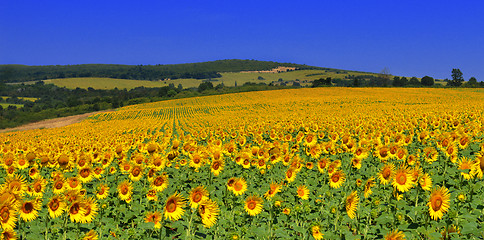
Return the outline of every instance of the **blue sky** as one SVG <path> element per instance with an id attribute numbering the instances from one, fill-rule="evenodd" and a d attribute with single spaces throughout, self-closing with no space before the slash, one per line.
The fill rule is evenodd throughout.
<path id="1" fill-rule="evenodd" d="M 186 1 L 182 0 L 136 1 L 40 1 L 4 0 L 0 2 L 0 64 L 55 65 L 94 63 L 133 64 L 169 64 L 208 61 L 223 59 L 250 59 L 298 63 L 324 67 L 374 72 L 378 72 L 387 67 L 393 75 L 415 76 L 420 77 L 427 75 L 437 78 L 450 78 L 452 68 L 460 68 L 466 80 L 473 76 L 480 81 L 484 80 L 484 1 L 344 1 L 229 1 Z"/>

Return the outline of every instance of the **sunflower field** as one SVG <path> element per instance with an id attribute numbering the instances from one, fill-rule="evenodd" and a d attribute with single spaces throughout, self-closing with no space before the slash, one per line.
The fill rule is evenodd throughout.
<path id="1" fill-rule="evenodd" d="M 0 221 L 1 239 L 484 239 L 484 92 L 470 89 L 352 88 L 314 88 L 242 93 L 174 100 L 124 107 L 112 112 L 97 114 L 79 123 L 59 128 L 0 133 Z"/>

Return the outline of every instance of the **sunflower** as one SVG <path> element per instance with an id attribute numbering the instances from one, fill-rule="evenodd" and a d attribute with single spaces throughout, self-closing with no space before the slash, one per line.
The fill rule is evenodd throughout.
<path id="1" fill-rule="evenodd" d="M 146 194 L 146 198 L 150 201 L 158 201 L 157 191 L 153 189 L 150 189 Z"/>
<path id="2" fill-rule="evenodd" d="M 67 189 L 70 190 L 80 190 L 82 187 L 82 185 L 78 177 L 75 176 L 68 179 L 67 180 Z"/>
<path id="3" fill-rule="evenodd" d="M 316 225 L 311 228 L 312 236 L 317 240 L 323 239 L 323 234 L 321 232 L 320 226 Z"/>
<path id="4" fill-rule="evenodd" d="M 426 161 L 431 164 L 436 161 L 437 161 L 439 155 L 436 149 L 432 147 L 427 147 L 423 149 L 423 154 L 425 158 Z"/>
<path id="5" fill-rule="evenodd" d="M 257 196 L 255 196 L 253 195 L 246 198 L 244 208 L 247 212 L 249 215 L 254 216 L 258 214 L 262 211 L 263 203 L 263 199 Z"/>
<path id="6" fill-rule="evenodd" d="M 200 153 L 195 153 L 190 155 L 189 154 L 190 158 L 189 166 L 195 168 L 197 170 L 203 165 L 203 161 L 202 156 Z"/>
<path id="7" fill-rule="evenodd" d="M 189 197 L 191 208 L 197 208 L 200 202 L 209 197 L 208 196 L 209 194 L 207 190 L 204 186 L 199 186 L 191 190 Z"/>
<path id="8" fill-rule="evenodd" d="M 270 185 L 270 187 L 268 191 L 264 194 L 264 197 L 267 199 L 269 199 L 275 196 L 276 193 L 280 192 L 281 189 L 281 185 L 273 182 Z"/>
<path id="9" fill-rule="evenodd" d="M 475 174 L 475 170 L 473 161 L 465 157 L 462 157 L 459 162 L 458 165 L 459 166 L 458 169 L 461 170 L 461 174 L 464 178 L 464 179 L 468 180 L 472 179 Z"/>
<path id="10" fill-rule="evenodd" d="M 400 148 L 402 147 L 398 148 L 395 155 L 398 160 L 403 160 L 401 161 L 405 160 L 408 155 L 408 150 L 405 148 Z"/>
<path id="11" fill-rule="evenodd" d="M 120 200 L 124 200 L 127 202 L 129 202 L 131 200 L 132 190 L 133 189 L 132 184 L 129 180 L 125 180 L 119 184 L 117 188 L 118 192 L 118 197 Z"/>
<path id="12" fill-rule="evenodd" d="M 220 211 L 217 203 L 208 198 L 202 200 L 198 208 L 200 216 L 201 216 L 203 225 L 207 228 L 211 227 L 215 224 L 217 220 L 217 216 L 219 215 L 219 211 Z"/>
<path id="13" fill-rule="evenodd" d="M 412 174 L 408 168 L 403 165 L 397 169 L 394 176 L 392 184 L 394 188 L 401 192 L 405 192 L 412 188 L 415 183 Z"/>
<path id="14" fill-rule="evenodd" d="M 61 215 L 66 209 L 66 203 L 64 199 L 59 195 L 54 195 L 56 196 L 53 196 L 47 205 L 47 208 L 49 212 L 49 214 L 51 218 L 55 218 Z"/>
<path id="15" fill-rule="evenodd" d="M 354 191 L 346 198 L 346 202 L 345 207 L 346 207 L 346 211 L 348 215 L 351 219 L 355 218 L 356 214 L 356 211 L 358 206 L 359 198 L 357 194 L 357 191 Z"/>
<path id="16" fill-rule="evenodd" d="M 382 162 L 386 162 L 390 157 L 391 156 L 390 152 L 390 148 L 384 145 L 380 146 L 379 146 L 374 153 L 375 153 L 376 157 L 378 157 Z"/>
<path id="17" fill-rule="evenodd" d="M 90 182 L 93 178 L 93 171 L 89 165 L 80 169 L 78 174 L 79 178 L 82 183 L 86 183 Z"/>
<path id="18" fill-rule="evenodd" d="M 211 172 L 216 176 L 218 176 L 223 169 L 224 169 L 225 163 L 223 159 L 221 158 L 218 159 L 213 161 L 211 165 Z"/>
<path id="19" fill-rule="evenodd" d="M 91 229 L 91 230 L 84 235 L 81 240 L 98 240 L 98 235 L 95 231 Z"/>
<path id="20" fill-rule="evenodd" d="M 186 204 L 185 199 L 179 193 L 175 192 L 174 194 L 167 199 L 164 209 L 164 213 L 165 219 L 169 219 L 172 221 L 176 221 L 181 218 L 184 213 L 185 210 L 183 208 Z"/>
<path id="21" fill-rule="evenodd" d="M 228 180 L 227 181 L 227 188 L 229 191 L 233 191 L 233 186 L 237 179 L 236 177 L 233 177 Z"/>
<path id="22" fill-rule="evenodd" d="M 353 157 L 351 161 L 352 161 L 352 166 L 357 169 L 360 169 L 362 165 L 361 162 L 362 164 L 362 159 L 357 158 Z"/>
<path id="23" fill-rule="evenodd" d="M 344 172 L 341 170 L 337 170 L 332 174 L 330 175 L 329 182 L 330 187 L 334 188 L 338 188 L 342 186 L 346 179 Z"/>
<path id="24" fill-rule="evenodd" d="M 98 208 L 96 201 L 95 202 L 94 198 L 90 197 L 91 198 L 87 198 L 82 201 L 82 208 L 85 210 L 83 214 L 80 222 L 83 223 L 88 223 L 92 222 L 92 221 L 97 214 Z"/>
<path id="25" fill-rule="evenodd" d="M 393 230 L 395 231 L 390 232 L 386 235 L 385 235 L 384 239 L 387 240 L 404 240 L 405 238 L 405 236 L 403 232 L 397 230 Z"/>
<path id="26" fill-rule="evenodd" d="M 324 171 L 327 167 L 329 162 L 329 159 L 325 158 L 323 158 L 319 160 L 317 164 L 318 169 L 320 173 L 324 173 Z"/>
<path id="27" fill-rule="evenodd" d="M 26 168 L 29 167 L 29 163 L 26 159 L 23 154 L 20 154 L 17 159 L 16 163 L 16 167 L 21 170 Z"/>
<path id="28" fill-rule="evenodd" d="M 28 186 L 27 184 L 24 176 L 16 174 L 12 175 L 14 176 L 8 176 L 2 186 L 3 190 L 15 195 L 17 197 L 23 196 L 28 190 Z"/>
<path id="29" fill-rule="evenodd" d="M 247 189 L 247 184 L 245 179 L 243 178 L 237 178 L 237 179 L 234 183 L 232 191 L 237 196 L 242 195 Z"/>
<path id="30" fill-rule="evenodd" d="M 475 160 L 474 165 L 475 172 L 477 176 L 479 179 L 483 178 L 484 174 L 484 151 L 482 151 L 478 153 L 477 152 Z"/>
<path id="31" fill-rule="evenodd" d="M 0 220 L 1 228 L 5 230 L 13 230 L 15 227 L 17 219 L 17 211 L 19 207 L 19 202 L 15 200 L 15 198 L 11 196 L 4 199 L 3 198 L 1 203 L 0 201 Z"/>
<path id="32" fill-rule="evenodd" d="M 103 199 L 107 198 L 107 197 L 109 193 L 109 187 L 105 184 L 101 183 L 97 186 L 96 197 L 99 199 Z"/>
<path id="33" fill-rule="evenodd" d="M 40 177 L 40 173 L 37 167 L 35 166 L 33 166 L 33 167 L 29 169 L 29 177 L 32 179 L 36 179 L 39 175 Z"/>
<path id="34" fill-rule="evenodd" d="M 432 180 L 428 173 L 425 173 L 420 177 L 419 182 L 420 185 L 423 190 L 430 191 L 432 186 Z"/>
<path id="35" fill-rule="evenodd" d="M 375 181 L 374 177 L 369 178 L 365 183 L 364 188 L 364 197 L 367 198 L 372 194 L 371 186 L 372 188 L 375 184 L 374 179 Z"/>
<path id="36" fill-rule="evenodd" d="M 12 229 L 3 229 L 3 231 L 0 235 L 0 239 L 5 240 L 17 240 L 16 232 Z"/>
<path id="37" fill-rule="evenodd" d="M 150 184 L 152 189 L 154 189 L 159 192 L 161 192 L 167 188 L 168 186 L 169 181 L 168 180 L 168 175 L 167 175 L 164 173 L 158 176 L 154 177 Z"/>
<path id="38" fill-rule="evenodd" d="M 378 175 L 379 181 L 380 179 L 381 184 L 385 185 L 389 183 L 392 179 L 394 175 L 394 165 L 390 163 L 383 166 Z"/>
<path id="39" fill-rule="evenodd" d="M 286 172 L 285 177 L 286 175 L 286 181 L 289 183 L 293 182 L 295 180 L 296 176 L 296 170 L 292 167 L 290 167 Z"/>
<path id="40" fill-rule="evenodd" d="M 38 212 L 40 209 L 40 205 L 37 200 L 31 200 L 29 201 L 25 201 L 21 202 L 20 211 L 19 209 L 20 215 L 20 219 L 21 217 L 24 221 L 29 222 L 36 219 L 38 216 L 39 215 Z"/>
<path id="41" fill-rule="evenodd" d="M 308 200 L 309 199 L 309 195 L 310 191 L 309 190 L 305 185 L 302 185 L 298 187 L 297 192 L 297 196 L 302 199 L 304 200 Z"/>
<path id="42" fill-rule="evenodd" d="M 443 187 L 433 189 L 431 193 L 429 201 L 427 204 L 429 207 L 429 212 L 432 219 L 437 220 L 442 218 L 444 213 L 446 213 L 450 206 L 450 195 L 447 188 L 445 186 L 441 186 Z"/>
<path id="43" fill-rule="evenodd" d="M 161 223 L 162 217 L 160 212 L 156 211 L 154 212 L 148 212 L 146 215 L 145 219 L 144 219 L 146 223 L 153 222 L 155 228 L 160 229 L 161 227 Z"/>
<path id="44" fill-rule="evenodd" d="M 86 210 L 83 208 L 82 203 L 80 200 L 75 200 L 77 201 L 72 202 L 70 206 L 68 208 L 68 213 L 72 222 L 82 222 Z"/>
<path id="45" fill-rule="evenodd" d="M 138 181 L 142 178 L 143 174 L 143 170 L 142 166 L 138 165 L 136 165 L 132 167 L 130 173 L 130 179 L 133 181 Z"/>
<path id="46" fill-rule="evenodd" d="M 47 183 L 47 181 L 41 177 L 35 179 L 33 183 L 31 185 L 31 190 L 30 192 L 33 196 L 38 197 L 42 197 L 43 194 L 45 190 Z"/>
<path id="47" fill-rule="evenodd" d="M 291 211 L 290 208 L 284 208 L 282 212 L 283 214 L 288 215 L 289 215 Z"/>

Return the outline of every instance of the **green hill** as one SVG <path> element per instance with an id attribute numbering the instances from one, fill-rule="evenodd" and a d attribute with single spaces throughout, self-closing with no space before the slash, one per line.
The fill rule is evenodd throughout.
<path id="1" fill-rule="evenodd" d="M 16 65 L 0 65 L 0 81 L 7 83 L 34 81 L 53 79 L 70 78 L 112 78 L 117 79 L 148 80 L 153 81 L 167 79 L 206 79 L 221 78 L 223 73 L 231 72 L 252 71 L 266 71 L 280 66 L 291 67 L 301 70 L 319 70 L 329 72 L 340 72 L 344 70 L 325 68 L 305 65 L 290 63 L 283 63 L 266 61 L 230 59 L 206 62 L 178 64 L 158 65 L 128 65 L 106 64 L 57 65 L 38 66 Z"/>

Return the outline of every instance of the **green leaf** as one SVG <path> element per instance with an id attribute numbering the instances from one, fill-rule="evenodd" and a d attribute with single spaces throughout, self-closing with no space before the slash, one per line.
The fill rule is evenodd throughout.
<path id="1" fill-rule="evenodd" d="M 440 240 L 442 237 L 441 233 L 435 232 L 430 233 L 428 235 L 429 239 L 431 239 Z"/>
<path id="2" fill-rule="evenodd" d="M 464 234 L 469 234 L 473 233 L 476 234 L 478 233 L 477 228 L 477 224 L 474 220 L 474 222 L 466 222 L 463 226 L 461 233 Z"/>

